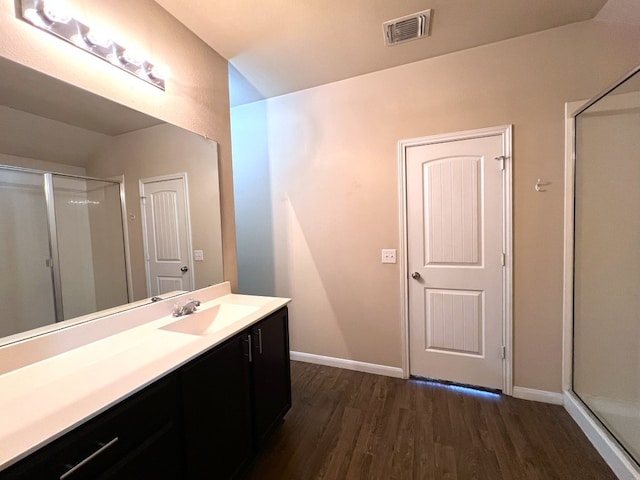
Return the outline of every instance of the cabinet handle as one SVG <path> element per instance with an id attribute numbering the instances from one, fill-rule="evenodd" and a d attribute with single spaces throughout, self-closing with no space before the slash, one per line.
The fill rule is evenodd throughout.
<path id="1" fill-rule="evenodd" d="M 64 480 L 94 459 L 116 443 L 118 442 L 119 438 L 115 436 L 112 440 L 105 444 L 99 444 L 100 448 L 90 455 L 75 465 L 62 475 L 60 476 L 60 480 Z"/>
<path id="2" fill-rule="evenodd" d="M 263 353 L 262 340 L 262 333 L 260 327 L 258 330 L 257 328 L 258 336 L 259 350 L 259 354 L 261 354 Z"/>
<path id="3" fill-rule="evenodd" d="M 248 351 L 249 363 L 253 362 L 252 361 L 252 338 L 250 334 L 248 335 L 247 336 L 248 347 Z"/>

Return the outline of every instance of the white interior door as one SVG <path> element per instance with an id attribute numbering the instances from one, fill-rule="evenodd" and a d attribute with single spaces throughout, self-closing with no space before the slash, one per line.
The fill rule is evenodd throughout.
<path id="1" fill-rule="evenodd" d="M 497 389 L 503 389 L 503 361 L 504 355 L 503 332 L 503 270 L 505 262 L 504 237 L 503 178 L 505 149 L 502 134 L 410 146 L 406 150 L 407 227 L 409 286 L 409 351 L 410 373 L 414 375 Z"/>
<path id="2" fill-rule="evenodd" d="M 186 174 L 172 177 L 158 177 L 140 180 L 140 189 L 142 202 L 144 239 L 148 296 L 154 296 L 178 290 L 190 291 L 193 287 L 193 278 L 191 252 L 191 243 Z"/>

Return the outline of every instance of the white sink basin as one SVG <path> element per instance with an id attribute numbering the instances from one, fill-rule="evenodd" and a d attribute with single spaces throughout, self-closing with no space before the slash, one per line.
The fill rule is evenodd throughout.
<path id="1" fill-rule="evenodd" d="M 206 335 L 214 333 L 227 327 L 242 319 L 248 315 L 259 309 L 255 306 L 236 304 L 229 304 L 223 303 L 201 310 L 196 311 L 160 328 L 160 329 L 169 331 L 194 335 Z"/>

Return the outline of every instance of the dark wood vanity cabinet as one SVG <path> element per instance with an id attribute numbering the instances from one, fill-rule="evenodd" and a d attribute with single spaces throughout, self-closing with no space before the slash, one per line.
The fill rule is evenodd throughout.
<path id="1" fill-rule="evenodd" d="M 252 436 L 250 390 L 250 373 L 248 357 L 249 346 L 247 334 L 242 333 L 190 363 L 179 372 L 182 387 L 184 432 L 187 472 L 187 479 L 234 479 L 252 458 Z"/>
<path id="2" fill-rule="evenodd" d="M 281 421 L 291 405 L 291 392 L 287 309 L 283 308 L 262 320 L 247 330 L 195 360 L 180 370 L 183 400 L 187 469 L 189 479 L 229 479 L 238 478 L 268 436 Z"/>
<path id="3" fill-rule="evenodd" d="M 291 406 L 291 384 L 287 309 L 282 309 L 257 323 L 251 328 L 252 346 L 252 379 L 254 423 L 254 440 L 257 447 L 261 446 L 273 430 L 281 421 Z"/>
<path id="4" fill-rule="evenodd" d="M 228 480 L 238 478 L 249 464 L 274 428 L 280 423 L 291 405 L 291 390 L 287 308 L 284 307 L 125 400 L 0 473 L 0 480 L 78 479 L 213 479 Z"/>
<path id="5" fill-rule="evenodd" d="M 180 478 L 183 462 L 179 433 L 180 413 L 178 409 L 177 378 L 169 376 L 136 394 L 81 426 L 63 436 L 0 474 L 2 480 L 18 479 L 27 480 L 51 479 L 72 480 L 89 479 Z"/>

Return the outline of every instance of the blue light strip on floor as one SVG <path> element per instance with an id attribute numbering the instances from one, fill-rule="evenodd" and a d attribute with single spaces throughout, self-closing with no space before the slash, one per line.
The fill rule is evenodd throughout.
<path id="1" fill-rule="evenodd" d="M 429 380 L 425 380 L 412 378 L 410 381 L 422 384 L 427 384 L 431 386 L 447 389 L 460 393 L 486 398 L 498 399 L 501 395 L 498 393 L 482 390 L 464 386 L 448 384 Z"/>

